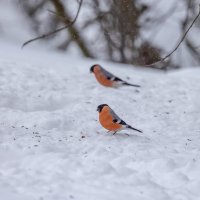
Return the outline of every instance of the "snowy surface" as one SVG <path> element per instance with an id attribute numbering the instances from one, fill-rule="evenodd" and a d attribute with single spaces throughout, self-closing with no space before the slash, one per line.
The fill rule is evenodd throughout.
<path id="1" fill-rule="evenodd" d="M 166 74 L 151 70 L 144 71 L 140 69 L 118 64 L 100 62 L 104 67 L 124 79 L 137 84 L 141 84 L 142 88 L 138 91 L 131 87 L 125 87 L 118 89 L 105 88 L 98 84 L 89 71 L 90 66 L 99 61 L 87 60 L 70 57 L 65 54 L 47 53 L 36 51 L 21 50 L 4 45 L 1 49 L 0 62 L 0 196 L 2 200 L 65 200 L 69 199 L 86 200 L 123 200 L 198 200 L 200 195 L 200 101 L 200 84 L 199 69 L 184 70 Z M 144 134 L 137 134 L 137 132 L 125 131 L 115 135 L 110 135 L 99 125 L 96 107 L 103 103 L 109 104 L 122 119 L 131 125 L 142 130 Z"/>

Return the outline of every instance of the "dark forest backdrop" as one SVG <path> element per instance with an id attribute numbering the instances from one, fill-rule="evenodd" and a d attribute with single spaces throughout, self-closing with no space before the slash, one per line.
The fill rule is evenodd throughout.
<path id="1" fill-rule="evenodd" d="M 52 43 L 55 48 L 61 51 L 69 51 L 72 47 L 77 49 L 80 53 L 86 57 L 93 58 L 104 59 L 112 61 L 137 65 L 146 65 L 155 62 L 168 53 L 169 49 L 167 45 L 171 41 L 166 41 L 165 45 L 154 42 L 154 39 L 166 25 L 168 20 L 173 16 L 179 26 L 177 31 L 179 36 L 175 39 L 178 42 L 197 14 L 198 10 L 198 0 L 189 0 L 175 1 L 168 6 L 159 8 L 159 1 L 123 0 L 83 0 L 80 13 L 76 21 L 73 25 L 59 33 L 46 38 L 38 42 Z M 56 29 L 70 23 L 76 14 L 79 5 L 79 1 L 73 0 L 17 0 L 12 3 L 16 5 L 16 11 L 26 16 L 27 22 L 26 26 L 30 26 L 32 30 L 32 35 L 28 38 L 24 38 L 24 41 Z M 200 65 L 200 48 L 198 44 L 198 36 L 200 29 L 199 19 L 192 28 L 187 36 L 181 45 L 181 48 L 177 50 L 173 56 L 165 63 L 152 66 L 158 68 L 178 68 L 183 66 L 185 55 L 187 55 L 191 65 Z M 165 41 L 167 37 L 163 36 L 161 40 Z M 171 33 L 169 29 L 166 34 Z"/>

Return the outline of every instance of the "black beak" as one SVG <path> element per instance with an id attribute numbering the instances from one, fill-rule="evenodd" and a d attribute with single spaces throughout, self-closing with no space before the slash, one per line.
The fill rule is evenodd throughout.
<path id="1" fill-rule="evenodd" d="M 100 110 L 100 108 L 98 106 L 97 109 L 98 113 Z"/>
<path id="2" fill-rule="evenodd" d="M 90 69 L 90 73 L 93 73 L 93 65 Z"/>

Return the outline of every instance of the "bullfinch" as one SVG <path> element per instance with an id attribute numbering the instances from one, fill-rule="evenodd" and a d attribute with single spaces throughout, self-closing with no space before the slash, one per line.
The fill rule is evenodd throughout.
<path id="1" fill-rule="evenodd" d="M 97 107 L 97 111 L 99 112 L 99 121 L 102 126 L 110 132 L 114 134 L 113 135 L 117 132 L 127 128 L 142 133 L 142 131 L 132 127 L 124 122 L 124 121 L 120 119 L 116 113 L 106 104 L 102 104 Z"/>
<path id="2" fill-rule="evenodd" d="M 102 85 L 108 87 L 115 87 L 115 88 L 120 86 L 123 85 L 138 87 L 142 87 L 140 85 L 132 84 L 131 84 L 115 76 L 111 73 L 104 69 L 104 68 L 97 64 L 93 65 L 90 69 L 90 72 L 94 74 L 98 82 Z"/>

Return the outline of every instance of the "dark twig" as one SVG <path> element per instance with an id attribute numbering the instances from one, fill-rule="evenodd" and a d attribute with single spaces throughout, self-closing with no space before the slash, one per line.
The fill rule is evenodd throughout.
<path id="1" fill-rule="evenodd" d="M 63 20 L 66 20 L 64 16 L 62 16 L 55 12 L 51 10 L 47 9 L 47 11 L 51 13 L 52 14 L 53 14 L 57 17 Z"/>
<path id="2" fill-rule="evenodd" d="M 68 28 L 73 25 L 76 21 L 80 12 L 80 11 L 82 4 L 83 0 L 80 0 L 79 2 L 79 6 L 75 17 L 70 23 L 65 26 L 62 27 L 55 30 L 42 35 L 35 38 L 29 40 L 24 43 L 23 42 L 22 48 L 28 44 L 37 40 L 41 39 L 46 38 L 56 33 Z M 56 13 L 52 11 L 50 12 L 57 15 Z M 61 16 L 58 15 L 60 18 Z"/>
<path id="3" fill-rule="evenodd" d="M 173 54 L 179 47 L 185 38 L 192 27 L 198 18 L 199 18 L 200 14 L 200 3 L 199 6 L 199 11 L 197 15 L 194 19 L 191 24 L 187 30 L 183 35 L 181 39 L 178 43 L 174 49 L 175 50 L 173 50 L 163 58 L 156 62 L 148 65 L 144 65 L 144 67 L 149 67 L 163 62 Z"/>
<path id="4" fill-rule="evenodd" d="M 62 21 L 66 20 L 66 17 L 59 14 L 54 11 L 47 9 L 47 11 L 51 13 L 52 14 L 53 14 L 57 17 L 61 19 Z M 74 20 L 71 22 L 70 22 L 71 24 Z"/>

